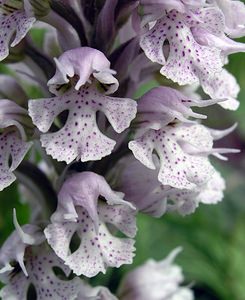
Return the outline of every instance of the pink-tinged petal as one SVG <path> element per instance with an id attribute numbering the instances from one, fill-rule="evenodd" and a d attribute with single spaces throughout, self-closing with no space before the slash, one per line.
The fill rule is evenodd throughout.
<path id="1" fill-rule="evenodd" d="M 62 46 L 61 48 L 59 37 L 60 37 L 58 32 L 56 28 L 47 23 L 42 22 L 35 24 L 35 27 L 33 28 L 44 29 L 45 33 L 43 39 L 43 51 L 46 55 L 50 57 L 54 57 L 59 56 L 62 52 Z M 70 48 L 74 48 L 78 46 L 76 46 L 72 47 L 69 43 L 66 47 L 71 46 Z M 53 11 L 49 13 L 51 14 L 55 14 Z"/>
<path id="2" fill-rule="evenodd" d="M 182 189 L 192 189 L 198 185 L 203 184 L 208 181 L 214 171 L 214 170 L 207 158 L 207 153 L 212 150 L 213 143 L 211 134 L 209 132 L 204 126 L 197 124 L 192 125 L 188 124 L 182 124 L 184 125 L 168 126 L 158 130 L 150 130 L 145 133 L 134 141 L 129 142 L 129 147 L 132 151 L 135 157 L 144 165 L 151 169 L 155 169 L 156 167 L 153 161 L 153 150 L 155 150 L 160 160 L 160 168 L 158 176 L 159 181 L 163 184 Z"/>
<path id="3" fill-rule="evenodd" d="M 245 44 L 234 41 L 223 34 L 223 35 L 219 36 L 209 33 L 206 29 L 200 28 L 196 27 L 198 28 L 193 28 L 192 31 L 194 37 L 197 42 L 201 45 L 214 48 L 221 50 L 221 57 L 223 57 L 223 61 L 225 61 L 226 60 L 228 55 L 231 54 L 239 52 L 245 52 Z"/>
<path id="4" fill-rule="evenodd" d="M 207 116 L 197 113 L 193 112 L 191 108 L 192 106 L 201 107 L 208 106 L 217 103 L 217 100 L 208 100 L 204 101 L 200 100 L 192 100 L 183 94 L 179 91 L 168 87 L 158 87 L 152 89 L 148 92 L 140 99 L 138 106 L 139 121 L 142 126 L 154 129 L 159 129 L 177 119 L 183 122 L 194 122 L 189 119 L 189 117 L 205 119 Z"/>
<path id="5" fill-rule="evenodd" d="M 108 124 L 105 115 L 100 114 L 98 117 L 98 125 L 100 129 L 104 132 L 104 134 L 115 141 L 117 142 L 113 151 L 117 151 L 122 145 L 127 138 L 130 130 L 129 128 L 127 129 L 122 133 L 116 133 L 112 127 L 108 127 L 107 124 Z"/>
<path id="6" fill-rule="evenodd" d="M 168 78 L 181 85 L 197 83 L 204 77 L 206 77 L 220 71 L 223 65 L 219 49 L 214 48 L 201 45 L 194 39 L 191 29 L 191 25 L 188 24 L 186 20 L 186 16 L 181 14 L 176 11 L 171 11 L 168 15 L 156 22 L 155 26 L 141 37 L 140 45 L 149 59 L 162 65 L 163 65 L 160 72 Z M 166 41 L 169 45 L 169 53 L 165 58 L 163 51 L 163 46 Z M 197 21 L 193 18 L 193 23 Z M 191 22 L 191 15 L 190 18 L 188 22 Z"/>
<path id="7" fill-rule="evenodd" d="M 76 208 L 78 216 L 78 222 L 71 222 L 55 223 L 48 225 L 44 232 L 48 242 L 58 256 L 72 269 L 75 274 L 80 275 L 82 274 L 88 277 L 92 277 L 96 275 L 100 272 L 106 273 L 106 268 L 110 266 L 115 267 L 119 267 L 123 264 L 130 264 L 134 255 L 133 239 L 127 238 L 118 238 L 113 236 L 102 221 L 103 219 L 108 222 L 117 227 L 121 230 L 132 234 L 131 230 L 125 229 L 124 221 L 128 224 L 130 228 L 135 227 L 135 219 L 128 216 L 128 209 L 120 205 L 114 206 L 112 211 L 111 209 L 106 210 L 98 204 L 98 213 L 101 218 L 98 229 L 96 234 L 95 225 L 89 216 L 86 210 L 80 207 Z M 75 252 L 71 253 L 70 248 L 70 243 L 75 231 L 81 240 L 79 246 Z M 112 220 L 116 215 L 116 221 Z"/>
<path id="8" fill-rule="evenodd" d="M 105 223 L 114 225 L 116 228 L 129 237 L 133 238 L 136 234 L 137 229 L 136 226 L 135 220 L 135 216 L 132 212 L 132 208 L 128 206 L 124 205 L 120 205 L 116 206 L 108 205 L 101 203 L 99 207 L 99 216 L 101 220 Z"/>
<path id="9" fill-rule="evenodd" d="M 92 88 L 85 87 L 79 91 L 71 90 L 62 95 L 47 99 L 39 99 L 29 101 L 29 113 L 34 123 L 40 131 L 47 132 L 57 116 L 63 111 L 68 110 L 69 112 L 67 120 L 65 124 L 58 132 L 43 134 L 41 140 L 42 145 L 52 157 L 60 161 L 65 161 L 69 163 L 76 159 L 83 161 L 96 160 L 100 160 L 101 158 L 110 154 L 115 146 L 115 142 L 102 134 L 97 125 L 96 118 L 96 112 L 99 111 L 103 112 L 111 124 L 114 130 L 119 133 L 128 128 L 130 123 L 136 114 L 136 102 L 127 98 L 119 98 L 109 97 L 99 93 L 98 91 Z"/>
<path id="10" fill-rule="evenodd" d="M 123 200 L 123 194 L 116 192 L 111 189 L 109 185 L 104 178 L 105 177 L 99 175 L 92 172 L 83 172 L 74 174 L 67 179 L 64 183 L 58 195 L 58 204 L 57 215 L 55 212 L 52 217 L 52 221 L 58 221 L 63 220 L 76 221 L 78 217 L 76 211 L 75 206 L 79 206 L 85 208 L 97 229 L 98 223 L 98 216 L 97 209 L 98 199 L 100 195 L 106 200 L 109 205 L 116 205 L 118 204 L 131 206 L 127 201 Z"/>
<path id="11" fill-rule="evenodd" d="M 231 110 L 235 110 L 239 107 L 239 103 L 237 99 L 236 99 L 240 90 L 240 88 L 234 76 L 227 71 L 228 70 L 223 69 L 222 72 L 214 74 L 215 75 L 205 78 L 202 79 L 202 87 L 205 93 L 209 95 L 211 98 L 218 99 L 222 99 L 227 100 L 219 103 L 223 108 Z"/>
<path id="12" fill-rule="evenodd" d="M 135 205 L 139 211 L 155 217 L 160 217 L 168 211 L 176 211 L 182 215 L 192 214 L 201 203 L 208 204 L 215 204 L 223 199 L 223 194 L 225 187 L 225 183 L 223 179 L 216 170 L 206 184 L 199 185 L 192 189 L 180 189 L 161 184 L 158 180 L 159 163 L 155 158 L 153 162 L 157 165 L 157 170 L 153 171 L 147 168 L 131 156 L 128 156 L 120 161 L 115 167 L 115 174 L 119 173 L 116 178 L 116 186 L 125 193 L 126 199 Z"/>
<path id="13" fill-rule="evenodd" d="M 186 13 L 190 12 L 191 9 L 194 9 L 199 8 L 203 6 L 205 2 L 205 0 L 140 0 L 140 4 L 143 5 L 143 10 L 144 14 L 142 20 L 142 25 L 146 25 L 145 24 L 158 19 L 173 10 L 175 10 L 181 13 Z"/>
<path id="14" fill-rule="evenodd" d="M 206 8 L 197 9 L 192 11 L 190 15 L 191 16 L 187 15 L 185 20 L 187 24 L 189 24 L 193 31 L 193 28 L 205 28 L 206 31 L 214 35 L 218 36 L 223 35 L 225 28 L 225 22 L 223 13 L 218 9 L 215 7 L 204 7 Z"/>
<path id="15" fill-rule="evenodd" d="M 182 286 L 184 279 L 183 273 L 181 268 L 177 265 L 172 262 L 181 250 L 180 246 L 174 250 L 163 260 L 158 262 L 152 259 L 150 259 L 142 265 L 138 267 L 126 274 L 122 281 L 120 285 L 118 294 L 120 299 L 125 300 L 158 300 L 162 299 L 171 300 L 193 300 L 194 298 L 192 291 L 187 287 Z"/>
<path id="16" fill-rule="evenodd" d="M 241 37 L 245 35 L 245 5 L 242 1 L 224 0 L 214 0 L 217 5 L 222 11 L 225 17 L 225 27 L 226 25 L 225 31 L 230 37 L 235 38 Z"/>
<path id="17" fill-rule="evenodd" d="M 19 137 L 18 133 L 12 132 L 6 132 L 1 135 L 0 138 L 0 191 L 11 184 L 16 178 L 13 172 L 18 166 L 24 158 L 26 154 L 30 148 L 32 144 L 31 142 L 25 142 Z M 11 156 L 11 165 L 9 165 L 9 159 Z"/>
<path id="18" fill-rule="evenodd" d="M 140 0 L 140 4 L 145 6 L 146 5 L 160 5 L 165 9 L 168 11 L 170 11 L 174 9 L 184 12 L 184 6 L 183 2 L 185 1 L 177 0 Z"/>
<path id="19" fill-rule="evenodd" d="M 25 12 L 21 10 L 17 10 L 12 13 L 8 15 L 1 15 L 0 18 L 1 29 L 0 36 L 0 60 L 2 60 L 8 56 L 9 52 L 9 44 L 14 34 L 15 34 L 14 40 L 11 43 L 11 47 L 14 47 L 16 45 L 23 39 L 34 23 L 36 19 L 32 17 L 27 16 Z"/>
<path id="20" fill-rule="evenodd" d="M 1 99 L 0 102 L 0 108 L 1 120 L 4 118 L 8 119 L 9 118 L 13 118 L 13 116 L 20 115 L 26 115 L 27 113 L 27 111 L 23 108 L 15 103 L 14 101 L 6 99 Z M 6 116 L 6 114 L 8 115 L 10 116 Z"/>
<path id="21" fill-rule="evenodd" d="M 152 155 L 154 148 L 154 144 L 150 142 L 151 135 L 154 135 L 154 131 L 153 130 L 144 135 L 134 141 L 130 141 L 128 146 L 129 148 L 133 153 L 136 159 L 137 159 L 144 165 L 148 168 L 153 170 L 156 169 L 155 165 L 153 161 Z"/>
<path id="22" fill-rule="evenodd" d="M 78 275 L 82 274 L 88 277 L 94 276 L 100 272 L 105 273 L 107 267 L 110 266 L 118 267 L 123 264 L 131 263 L 134 254 L 133 239 L 136 233 L 135 212 L 134 207 L 130 203 L 123 200 L 123 194 L 118 192 L 113 191 L 103 177 L 91 172 L 82 172 L 72 176 L 64 183 L 58 196 L 58 206 L 56 211 L 51 218 L 52 224 L 48 225 L 44 232 L 48 242 L 58 256 Z M 116 228 L 130 238 L 117 238 L 112 235 L 106 225 L 109 224 L 109 229 Z M 75 232 L 80 239 L 80 242 L 76 250 L 72 253 L 70 245 Z M 99 200 L 101 195 L 105 201 Z"/>
<path id="23" fill-rule="evenodd" d="M 112 75 L 116 73 L 106 70 L 106 71 L 102 71 L 95 73 L 93 73 L 94 78 L 95 78 L 101 83 L 105 86 L 106 90 L 105 94 L 109 95 L 110 94 L 114 93 L 118 88 L 119 84 L 117 79 Z"/>
<path id="24" fill-rule="evenodd" d="M 26 110 L 18 105 L 13 101 L 6 99 L 2 99 L 0 102 L 0 128 L 4 130 L 0 137 L 0 143 L 1 147 L 0 152 L 0 169 L 1 173 L 0 178 L 0 191 L 12 183 L 16 178 L 13 172 L 18 166 L 24 158 L 25 155 L 33 143 L 29 142 L 25 142 L 26 136 L 25 131 L 23 125 L 31 128 L 31 121 L 27 114 Z"/>
<path id="25" fill-rule="evenodd" d="M 163 45 L 165 40 L 166 39 L 162 37 L 160 30 L 161 25 L 159 21 L 158 21 L 152 30 L 151 30 L 142 36 L 140 41 L 140 45 L 143 50 L 145 54 L 152 62 L 156 62 L 162 65 L 163 65 L 167 62 L 166 61 L 163 50 Z"/>
<path id="26" fill-rule="evenodd" d="M 140 0 L 140 4 L 145 5 L 154 5 L 158 4 L 163 6 L 166 10 L 170 11 L 174 9 L 178 10 L 176 11 L 181 11 L 184 7 L 184 5 L 187 6 L 194 8 L 195 7 L 200 7 L 205 4 L 205 0 Z M 182 11 L 183 13 L 185 10 Z"/>
<path id="27" fill-rule="evenodd" d="M 166 211 L 167 205 L 167 199 L 165 195 L 162 191 L 162 186 L 158 179 L 158 171 L 148 169 L 131 155 L 132 156 L 127 156 L 122 159 L 117 163 L 112 171 L 112 175 L 113 181 L 115 180 L 117 189 L 121 190 L 125 194 L 125 198 L 135 206 L 140 211 L 147 214 L 151 215 L 155 217 L 159 217 L 163 215 Z M 154 162 L 157 166 L 157 160 L 155 156 Z"/>
<path id="28" fill-rule="evenodd" d="M 56 72 L 54 76 L 49 80 L 48 85 L 51 92 L 59 96 L 59 87 L 64 84 L 68 83 L 73 76 L 78 76 L 78 80 L 75 85 L 75 89 L 78 90 L 84 85 L 88 82 L 91 82 L 91 77 L 92 75 L 99 81 L 103 84 L 108 85 L 107 94 L 111 94 L 117 90 L 119 84 L 117 79 L 112 75 L 116 73 L 110 69 L 110 62 L 101 51 L 92 48 L 86 47 L 82 47 L 80 48 L 72 49 L 65 52 L 57 59 L 55 57 L 56 67 Z"/>
<path id="29" fill-rule="evenodd" d="M 167 210 L 170 211 L 178 212 L 180 215 L 185 216 L 194 213 L 197 208 L 199 204 L 196 198 L 198 197 L 198 191 L 197 193 L 198 188 L 194 188 L 193 190 L 179 189 L 173 189 L 169 191 L 168 198 L 169 202 L 167 206 Z"/>
<path id="30" fill-rule="evenodd" d="M 30 248 L 26 251 L 25 257 L 26 261 L 26 267 L 29 275 L 27 278 L 21 271 L 10 278 L 8 283 L 0 292 L 1 299 L 12 300 L 19 300 L 26 299 L 29 286 L 32 284 L 36 290 L 37 300 L 55 300 L 59 299 L 66 300 L 75 300 L 82 288 L 83 283 L 78 277 L 71 280 L 63 280 L 56 276 L 53 270 L 54 266 L 60 268 L 68 278 L 70 271 L 68 267 L 64 266 L 63 262 L 53 252 L 49 252 L 43 245 L 42 247 Z"/>

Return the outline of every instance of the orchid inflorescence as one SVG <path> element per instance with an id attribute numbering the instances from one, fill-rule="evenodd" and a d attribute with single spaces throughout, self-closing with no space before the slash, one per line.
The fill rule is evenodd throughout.
<path id="1" fill-rule="evenodd" d="M 25 194 L 31 209 L 31 223 L 20 226 L 17 220 L 18 213 L 14 209 L 13 218 L 15 230 L 4 243 L 0 251 L 0 279 L 5 284 L 0 293 L 3 300 L 24 300 L 33 292 L 32 299 L 71 299 L 172 300 L 188 300 L 195 299 L 190 287 L 181 285 L 184 279 L 180 267 L 172 263 L 180 248 L 176 248 L 165 260 L 158 262 L 151 260 L 125 275 L 115 296 L 104 286 L 92 287 L 87 279 L 106 272 L 109 267 L 118 268 L 125 264 L 131 264 L 135 254 L 134 239 L 137 231 L 136 218 L 140 212 L 159 218 L 171 210 L 186 215 L 194 212 L 200 203 L 215 204 L 222 200 L 226 182 L 210 161 L 211 156 L 226 161 L 225 153 L 236 153 L 240 150 L 215 147 L 213 143 L 234 131 L 236 124 L 225 130 L 212 129 L 200 123 L 208 117 L 200 112 L 200 108 L 218 104 L 224 109 L 236 110 L 240 104 L 237 99 L 239 88 L 237 81 L 224 67 L 228 62 L 228 55 L 245 50 L 245 45 L 231 39 L 245 36 L 245 6 L 241 1 L 225 0 L 111 0 L 97 1 L 75 0 L 1 0 L 0 5 L 0 59 L 10 73 L 0 75 L 0 124 L 1 128 L 0 147 L 0 191 L 18 180 L 20 193 Z M 29 99 L 28 85 L 38 88 L 40 98 Z M 154 79 L 159 85 L 146 91 L 144 84 Z M 41 34 L 42 43 L 38 46 L 33 36 L 35 30 Z M 138 91 L 145 92 L 139 99 L 135 100 Z"/>

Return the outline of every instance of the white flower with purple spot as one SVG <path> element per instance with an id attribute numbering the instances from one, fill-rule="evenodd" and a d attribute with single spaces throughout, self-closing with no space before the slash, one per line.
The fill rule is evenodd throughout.
<path id="1" fill-rule="evenodd" d="M 194 121 L 189 118 L 206 119 L 206 116 L 192 111 L 192 106 L 199 107 L 204 107 L 218 103 L 218 100 L 197 100 L 191 99 L 179 91 L 169 87 L 158 87 L 152 89 L 148 92 L 144 94 L 141 98 L 138 105 L 138 117 L 136 121 L 140 126 L 144 128 L 159 129 L 168 124 L 177 120 L 182 122 L 186 122 L 190 123 Z"/>
<path id="2" fill-rule="evenodd" d="M 187 124 L 180 124 L 170 125 L 158 130 L 153 130 L 151 129 L 133 141 L 129 142 L 129 147 L 132 151 L 134 155 L 142 164 L 151 169 L 157 169 L 153 161 L 153 151 L 155 151 L 160 161 L 160 167 L 158 175 L 158 179 L 162 184 L 181 189 L 192 189 L 199 185 L 205 184 L 211 177 L 214 172 L 214 169 L 207 157 L 211 154 L 218 156 L 222 153 L 233 152 L 239 152 L 234 149 L 213 149 L 213 138 L 210 132 L 205 126 L 198 124 Z"/>
<path id="3" fill-rule="evenodd" d="M 0 61 L 4 59 L 8 56 L 9 52 L 9 43 L 11 42 L 10 46 L 13 47 L 17 45 L 26 35 L 33 25 L 36 20 L 31 9 L 30 10 L 30 5 L 28 0 L 21 1 L 15 0 L 0 0 L 0 22 L 1 26 L 0 37 Z"/>
<path id="4" fill-rule="evenodd" d="M 237 91 L 236 83 L 232 80 L 228 83 L 231 75 L 227 75 L 225 70 L 221 69 L 227 59 L 227 55 L 245 50 L 244 44 L 236 42 L 228 38 L 225 34 L 225 17 L 221 10 L 217 7 L 210 6 L 197 9 L 191 9 L 185 13 L 176 10 L 172 10 L 167 14 L 161 17 L 158 17 L 156 22 L 151 29 L 142 34 L 140 44 L 146 55 L 152 61 L 162 65 L 161 73 L 168 78 L 181 85 L 197 83 L 200 83 L 206 93 L 216 100 L 218 95 L 218 97 L 228 98 L 227 103 L 222 107 L 235 110 L 238 106 L 236 99 Z M 218 92 L 214 93 L 214 86 L 218 88 Z M 224 91 L 227 89 L 227 85 L 229 87 L 227 95 Z"/>
<path id="5" fill-rule="evenodd" d="M 158 20 L 151 30 L 142 35 L 140 44 L 146 55 L 151 61 L 156 62 L 162 65 L 161 71 L 160 72 L 168 78 L 182 85 L 200 82 L 202 78 L 221 72 L 223 63 L 221 57 L 221 50 L 211 47 L 200 45 L 194 38 L 191 28 L 201 22 L 196 19 L 201 16 L 199 12 L 195 17 L 190 14 L 182 14 L 175 10 L 172 10 L 169 14 Z M 164 55 L 163 46 L 166 42 L 168 49 L 168 56 Z M 216 25 L 215 30 L 218 30 Z M 212 28 L 210 24 L 208 25 Z"/>
<path id="6" fill-rule="evenodd" d="M 129 156 L 122 159 L 115 167 L 115 172 L 119 169 L 119 174 L 116 178 L 115 186 L 125 193 L 125 197 L 140 211 L 155 217 L 160 217 L 168 211 L 176 211 L 183 215 L 186 215 L 194 212 L 200 203 L 207 204 L 216 204 L 223 199 L 223 193 L 225 188 L 225 184 L 224 180 L 216 169 L 208 182 L 195 188 L 189 190 L 185 189 L 179 189 L 164 185 L 159 182 L 157 177 L 158 173 L 159 165 L 157 158 L 155 156 L 154 161 L 157 166 L 157 170 L 149 170 L 132 156 Z"/>
<path id="7" fill-rule="evenodd" d="M 140 99 L 138 107 L 138 125 L 134 140 L 129 142 L 129 148 L 138 160 L 149 169 L 156 169 L 156 165 L 153 160 L 153 153 L 156 153 L 160 163 L 158 176 L 158 180 L 164 185 L 180 189 L 192 189 L 197 186 L 205 184 L 212 176 L 214 169 L 209 161 L 208 156 L 212 154 L 222 159 L 222 153 L 233 152 L 237 152 L 237 150 L 231 149 L 213 149 L 213 141 L 222 137 L 234 129 L 233 127 L 224 132 L 220 131 L 217 135 L 213 136 L 213 131 L 198 123 L 194 120 L 190 120 L 190 117 L 205 118 L 205 116 L 193 112 L 191 106 L 204 106 L 217 103 L 217 100 L 201 101 L 203 100 L 191 100 L 178 91 L 170 88 L 162 87 L 153 89 L 147 93 Z"/>
<path id="8" fill-rule="evenodd" d="M 58 195 L 58 206 L 56 211 L 51 218 L 52 224 L 48 225 L 44 232 L 48 242 L 55 252 L 64 262 L 68 266 L 78 275 L 82 274 L 88 277 L 94 276 L 100 272 L 106 273 L 107 266 L 119 267 L 124 264 L 130 264 L 134 255 L 133 238 L 136 234 L 135 213 L 133 207 L 130 203 L 123 200 L 123 194 L 113 191 L 103 177 L 91 172 L 85 172 L 73 175 L 65 181 Z M 80 241 L 77 249 L 72 253 L 70 247 L 71 240 L 75 233 L 79 236 Z M 110 233 L 117 229 L 129 238 L 120 238 L 116 237 Z"/>
<path id="9" fill-rule="evenodd" d="M 25 253 L 26 268 L 28 275 L 28 277 L 22 272 L 14 270 L 12 274 L 6 282 L 6 286 L 1 289 L 0 293 L 1 299 L 12 300 L 20 300 L 27 299 L 28 290 L 31 285 L 34 287 L 36 294 L 37 300 L 58 300 L 56 299 L 65 300 L 75 300 L 80 293 L 86 300 L 86 294 L 82 293 L 83 283 L 78 277 L 71 280 L 66 279 L 70 273 L 70 269 L 64 265 L 61 259 L 60 259 L 43 244 L 43 245 L 36 247 L 29 247 Z M 58 274 L 54 273 L 54 268 L 58 269 Z"/>
<path id="10" fill-rule="evenodd" d="M 92 160 L 98 160 L 110 154 L 115 146 L 116 142 L 103 134 L 100 130 L 97 123 L 97 113 L 103 113 L 106 117 L 114 130 L 118 133 L 120 133 L 129 127 L 130 123 L 134 118 L 136 114 L 136 102 L 127 98 L 120 98 L 110 97 L 106 95 L 96 87 L 95 79 L 104 84 L 110 85 L 108 92 L 114 91 L 115 79 L 108 70 L 110 65 L 108 61 L 102 53 L 97 51 L 94 56 L 94 49 L 86 48 L 84 53 L 84 48 L 76 49 L 76 56 L 71 60 L 73 52 L 67 51 L 67 55 L 57 63 L 58 68 L 56 74 L 49 82 L 50 87 L 56 86 L 69 81 L 67 76 L 77 78 L 76 86 L 63 93 L 52 98 L 29 100 L 29 113 L 34 123 L 42 133 L 46 133 L 41 135 L 41 144 L 52 157 L 60 161 L 65 161 L 69 163 L 75 160 L 87 161 Z M 58 131 L 53 133 L 47 133 L 57 116 L 64 111 L 69 111 L 67 119 Z M 76 63 L 82 54 L 81 60 L 77 66 Z M 87 83 L 89 81 L 92 80 L 91 84 Z M 79 79 L 75 76 L 79 75 Z"/>

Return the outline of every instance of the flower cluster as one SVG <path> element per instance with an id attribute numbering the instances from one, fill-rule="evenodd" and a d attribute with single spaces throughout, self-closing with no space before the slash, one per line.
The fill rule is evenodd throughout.
<path id="1" fill-rule="evenodd" d="M 92 287 L 87 280 L 101 272 L 106 273 L 108 267 L 117 267 L 132 263 L 135 253 L 134 240 L 137 230 L 136 219 L 138 212 L 146 213 L 154 217 L 160 217 L 170 210 L 184 215 L 193 213 L 200 204 L 215 204 L 222 200 L 226 182 L 210 161 L 211 156 L 226 161 L 224 154 L 240 152 L 236 149 L 214 147 L 215 142 L 235 130 L 236 124 L 225 130 L 212 129 L 200 123 L 208 117 L 200 112 L 200 108 L 219 104 L 225 109 L 236 110 L 239 105 L 237 98 L 240 89 L 235 78 L 224 67 L 228 62 L 228 55 L 245 50 L 245 45 L 232 39 L 245 35 L 245 6 L 241 1 L 225 0 L 152 0 L 128 1 L 106 0 L 97 2 L 72 0 L 65 1 L 1 0 L 0 5 L 0 59 L 12 75 L 0 74 L 0 191 L 9 186 L 17 179 L 33 211 L 31 223 L 20 226 L 14 209 L 15 230 L 4 243 L 0 251 L 0 279 L 5 285 L 0 292 L 1 299 L 22 300 L 31 295 L 32 299 L 50 299 L 153 300 L 168 299 L 192 300 L 194 296 L 189 286 L 179 286 L 183 281 L 181 268 L 171 263 L 180 249 L 175 250 L 162 262 L 150 261 L 127 274 L 122 281 L 116 297 L 105 286 Z M 135 94 L 151 78 L 158 78 L 159 86 L 144 92 L 143 96 L 135 101 Z M 41 32 L 42 45 L 35 44 L 34 32 Z M 27 86 L 35 86 L 39 96 L 31 96 Z"/>

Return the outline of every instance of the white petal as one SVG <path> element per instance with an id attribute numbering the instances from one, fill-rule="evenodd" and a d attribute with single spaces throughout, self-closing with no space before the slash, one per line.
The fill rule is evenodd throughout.
<path id="1" fill-rule="evenodd" d="M 32 17 L 28 17 L 23 11 L 19 10 L 18 10 L 16 11 L 15 11 L 9 15 L 4 16 L 4 15 L 0 16 L 1 29 L 0 36 L 0 60 L 2 60 L 8 56 L 9 52 L 9 43 L 15 32 L 16 32 L 15 38 L 11 44 L 12 48 L 13 47 L 19 43 L 25 36 L 32 26 L 36 19 Z"/>
<path id="2" fill-rule="evenodd" d="M 152 153 L 155 149 L 160 160 L 160 170 L 158 176 L 159 181 L 164 185 L 169 185 L 173 187 L 180 188 L 192 189 L 197 185 L 207 182 L 213 173 L 213 168 L 205 155 L 201 154 L 212 149 L 212 138 L 208 130 L 203 126 L 198 124 L 192 125 L 184 124 L 173 127 L 169 126 L 159 130 L 150 130 L 135 140 L 129 143 L 129 147 L 136 158 L 149 168 L 151 168 L 153 163 Z"/>
<path id="3" fill-rule="evenodd" d="M 63 263 L 53 252 L 48 252 L 43 245 L 41 248 L 29 248 L 25 256 L 26 262 L 26 268 L 29 276 L 27 277 L 21 272 L 18 273 L 10 278 L 8 284 L 0 291 L 0 295 L 3 299 L 12 300 L 19 300 L 26 299 L 27 295 L 27 291 L 31 283 L 32 283 L 36 291 L 37 297 L 38 300 L 55 300 L 59 299 L 68 300 L 75 300 L 82 287 L 82 282 L 78 277 L 71 280 L 63 280 L 56 276 L 53 270 L 54 266 L 60 268 L 68 276 L 70 272 L 68 268 Z"/>
<path id="4" fill-rule="evenodd" d="M 234 76 L 227 71 L 228 70 L 223 69 L 222 72 L 216 73 L 212 76 L 206 78 L 202 78 L 202 85 L 204 92 L 208 94 L 210 96 L 215 99 L 222 99 L 227 100 L 219 103 L 223 108 L 231 110 L 235 110 L 239 107 L 239 103 L 236 99 L 240 90 L 240 88 Z"/>
<path id="5" fill-rule="evenodd" d="M 47 132 L 54 120 L 62 111 L 69 110 L 68 118 L 64 126 L 58 132 L 43 134 L 41 137 L 42 146 L 46 148 L 47 153 L 57 160 L 69 163 L 76 159 L 83 161 L 95 160 L 99 160 L 103 157 L 109 155 L 115 146 L 115 142 L 102 134 L 97 125 L 96 120 L 96 112 L 101 111 L 105 114 L 115 131 L 119 133 L 126 129 L 136 114 L 136 102 L 130 99 L 124 98 L 116 98 L 105 96 L 92 89 L 85 88 L 79 91 L 71 90 L 63 95 L 48 99 L 43 99 L 31 100 L 29 103 L 29 113 L 32 118 L 34 124 L 43 132 Z"/>
<path id="6" fill-rule="evenodd" d="M 130 236 L 134 236 L 136 230 L 135 223 L 135 219 L 125 212 L 123 207 L 119 205 L 112 207 L 112 212 L 111 210 L 99 205 L 98 212 L 99 216 L 101 216 L 101 220 L 97 234 L 92 220 L 84 209 L 77 207 L 78 216 L 79 216 L 77 223 L 72 222 L 54 223 L 49 225 L 45 230 L 45 234 L 48 242 L 58 256 L 64 260 L 66 265 L 67 265 L 72 269 L 75 274 L 80 275 L 82 274 L 88 277 L 94 276 L 100 272 L 105 273 L 108 266 L 119 267 L 123 264 L 128 264 L 132 263 L 134 247 L 133 248 L 134 240 L 127 238 L 118 238 L 113 236 L 108 230 L 103 222 L 103 220 L 112 224 L 119 228 L 123 232 Z M 81 240 L 79 247 L 72 254 L 70 251 L 70 241 L 76 231 Z M 127 224 L 128 228 L 126 229 L 125 223 Z"/>
<path id="7" fill-rule="evenodd" d="M 197 43 L 192 35 L 191 28 L 196 24 L 196 20 L 185 16 L 175 11 L 172 11 L 165 17 L 157 21 L 156 25 L 148 32 L 142 36 L 140 44 L 146 55 L 149 59 L 162 65 L 161 72 L 164 75 L 175 82 L 178 82 L 180 85 L 191 84 L 198 82 L 203 78 L 211 75 L 221 70 L 223 64 L 220 55 L 220 50 L 210 47 L 203 46 Z M 166 40 L 169 44 L 169 55 L 164 58 L 163 45 Z M 192 26 L 187 23 L 192 21 Z"/>

